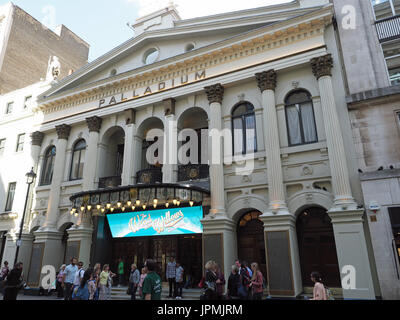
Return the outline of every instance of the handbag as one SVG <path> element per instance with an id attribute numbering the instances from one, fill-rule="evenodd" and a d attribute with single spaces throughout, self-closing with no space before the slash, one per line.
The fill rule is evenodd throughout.
<path id="1" fill-rule="evenodd" d="M 126 293 L 128 294 L 126 295 L 131 295 L 132 293 L 131 285 L 129 285 Z"/>

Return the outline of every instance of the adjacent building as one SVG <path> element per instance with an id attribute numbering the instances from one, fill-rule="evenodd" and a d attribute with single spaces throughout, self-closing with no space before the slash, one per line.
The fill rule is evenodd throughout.
<path id="1" fill-rule="evenodd" d="M 163 275 L 169 257 L 179 259 L 197 282 L 201 276 L 206 261 L 215 259 L 227 275 L 236 258 L 259 263 L 268 280 L 271 295 L 275 297 L 295 297 L 311 289 L 310 272 L 317 270 L 322 273 L 326 284 L 345 298 L 372 299 L 382 297 L 373 249 L 374 228 L 364 207 L 365 189 L 360 185 L 358 151 L 350 138 L 355 131 L 353 111 L 349 110 L 349 86 L 352 93 L 371 89 L 368 75 L 363 76 L 366 84 L 354 83 L 348 61 L 359 61 L 357 55 L 347 57 L 341 48 L 354 40 L 339 32 L 334 18 L 340 2 L 297 0 L 289 3 L 198 18 L 182 20 L 173 5 L 137 20 L 134 37 L 56 84 L 40 96 L 36 111 L 43 119 L 35 125 L 31 148 L 38 176 L 32 207 L 33 218 L 25 230 L 26 261 L 31 261 L 26 276 L 30 286 L 40 286 L 41 266 L 52 265 L 57 268 L 73 256 L 89 265 L 97 262 L 114 264 L 121 256 L 128 265 L 135 261 L 140 267 L 148 256 L 155 258 Z M 353 277 L 356 285 L 342 288 L 341 274 Z M 219 144 L 215 134 L 224 134 L 223 143 Z M 359 74 L 368 69 L 357 67 Z"/>
<path id="2" fill-rule="evenodd" d="M 16 250 L 16 243 L 23 214 L 25 201 L 28 188 L 25 175 L 32 168 L 37 169 L 37 161 L 35 161 L 34 148 L 31 148 L 31 137 L 36 145 L 42 139 L 42 135 L 32 134 L 35 130 L 33 125 L 42 123 L 43 119 L 42 114 L 33 112 L 37 105 L 37 97 L 48 90 L 58 81 L 86 64 L 88 59 L 89 45 L 62 25 L 54 32 L 48 29 L 23 10 L 9 2 L 0 8 L 0 127 L 0 260 L 13 264 Z M 24 237 L 19 256 L 25 263 L 25 268 L 29 268 L 32 239 L 28 241 Z M 28 198 L 28 206 L 24 223 L 27 228 L 33 217 L 30 209 L 33 201 L 32 188 Z"/>
<path id="3" fill-rule="evenodd" d="M 346 98 L 355 148 L 355 158 L 359 171 L 364 201 L 368 216 L 367 220 L 370 228 L 379 281 L 383 299 L 400 299 L 400 273 L 399 269 L 400 245 L 400 191 L 399 187 L 400 167 L 400 103 L 399 69 L 400 65 L 400 0 L 368 1 L 358 0 L 348 1 L 334 0 L 343 58 L 343 64 L 346 76 L 347 94 Z M 341 10 L 346 5 L 348 10 Z M 350 14 L 353 20 L 349 22 Z"/>

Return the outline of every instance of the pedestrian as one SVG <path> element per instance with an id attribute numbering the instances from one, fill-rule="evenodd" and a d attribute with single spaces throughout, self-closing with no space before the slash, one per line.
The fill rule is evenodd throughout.
<path id="1" fill-rule="evenodd" d="M 310 300 L 328 300 L 325 288 L 322 282 L 322 278 L 319 272 L 312 272 L 311 275 L 311 279 L 314 283 L 313 298 Z"/>
<path id="2" fill-rule="evenodd" d="M 147 275 L 147 271 L 146 268 L 143 267 L 141 270 L 141 272 L 139 284 L 138 286 L 139 290 L 139 296 L 141 297 L 143 296 L 143 292 L 142 291 L 144 279 L 145 279 Z"/>
<path id="3" fill-rule="evenodd" d="M 100 285 L 99 281 L 100 281 L 101 268 L 101 264 L 100 263 L 96 263 L 94 267 L 94 270 L 93 277 L 95 281 L 96 289 L 94 297 L 94 300 L 98 300 L 99 299 Z"/>
<path id="4" fill-rule="evenodd" d="M 64 289 L 64 300 L 71 300 L 72 298 L 72 292 L 76 274 L 78 270 L 77 262 L 77 258 L 71 258 L 71 263 L 65 269 L 64 276 L 63 274 L 62 286 Z"/>
<path id="5" fill-rule="evenodd" d="M 216 282 L 218 278 L 216 272 L 216 263 L 213 261 L 208 261 L 205 266 L 206 273 L 205 276 L 205 285 L 204 300 L 215 300 L 217 299 L 216 288 Z"/>
<path id="6" fill-rule="evenodd" d="M 83 268 L 83 262 L 79 262 L 78 265 L 78 270 L 76 272 L 74 281 L 73 285 L 73 289 L 80 286 L 81 285 L 81 281 L 83 278 L 85 271 Z"/>
<path id="7" fill-rule="evenodd" d="M 250 286 L 251 291 L 253 300 L 262 300 L 263 292 L 263 276 L 259 268 L 258 264 L 254 262 L 251 265 L 252 272 L 253 274 L 250 281 L 251 281 L 249 286 Z"/>
<path id="8" fill-rule="evenodd" d="M 177 300 L 181 300 L 182 298 L 182 294 L 184 282 L 184 270 L 180 263 L 178 262 L 176 262 L 176 298 Z"/>
<path id="9" fill-rule="evenodd" d="M 89 281 L 91 278 L 93 273 L 93 269 L 89 268 L 89 269 L 83 272 L 83 275 L 81 279 L 80 277 L 80 284 L 76 287 L 74 289 L 73 296 L 73 300 L 89 300 L 90 296 L 89 287 Z"/>
<path id="10" fill-rule="evenodd" d="M 245 267 L 248 273 L 250 278 L 252 277 L 253 273 L 251 269 L 248 265 L 246 261 L 243 261 L 242 263 Z"/>
<path id="11" fill-rule="evenodd" d="M 9 265 L 8 261 L 5 261 L 4 264 L 3 268 L 1 269 L 0 276 L 0 291 L 4 296 L 4 286 L 5 280 L 9 272 Z"/>
<path id="12" fill-rule="evenodd" d="M 97 284 L 97 282 L 95 276 L 95 272 L 93 268 L 93 271 L 90 276 L 90 278 L 88 282 L 89 298 L 89 300 L 96 300 Z"/>
<path id="13" fill-rule="evenodd" d="M 100 275 L 100 289 L 99 300 L 111 300 L 111 296 L 112 278 L 116 276 L 115 274 L 110 271 L 110 268 L 108 264 L 103 265 L 103 270 Z"/>
<path id="14" fill-rule="evenodd" d="M 129 289 L 131 297 L 131 300 L 136 300 L 136 295 L 140 280 L 140 273 L 138 269 L 137 268 L 136 264 L 132 264 L 131 266 L 131 270 L 129 280 Z"/>
<path id="15" fill-rule="evenodd" d="M 170 258 L 170 262 L 168 262 L 166 269 L 166 277 L 169 284 L 169 294 L 168 298 L 175 298 L 176 296 L 176 263 L 174 257 L 172 257 Z"/>
<path id="16" fill-rule="evenodd" d="M 145 263 L 145 267 L 147 271 L 147 275 L 144 280 L 143 283 L 143 287 L 142 289 L 144 300 L 161 300 L 162 286 L 161 278 L 156 272 L 156 263 L 154 260 L 148 259 Z"/>
<path id="17" fill-rule="evenodd" d="M 118 288 L 120 288 L 124 283 L 124 263 L 122 258 L 119 258 L 118 263 Z"/>
<path id="18" fill-rule="evenodd" d="M 241 267 L 239 272 L 240 276 L 240 281 L 241 279 L 239 290 L 239 297 L 243 300 L 247 300 L 249 297 L 249 287 L 251 278 L 247 269 L 245 261 L 244 260 L 241 264 Z"/>
<path id="19" fill-rule="evenodd" d="M 66 267 L 66 266 L 64 263 L 60 268 L 58 273 L 57 276 L 56 288 L 57 292 L 57 298 L 62 299 L 64 296 L 64 292 L 62 284 L 65 271 Z"/>
<path id="20" fill-rule="evenodd" d="M 14 267 L 7 275 L 5 284 L 3 301 L 4 300 L 8 300 L 9 301 L 13 300 L 17 300 L 17 296 L 19 291 L 22 287 L 23 285 L 22 272 L 23 268 L 23 264 L 19 261 Z"/>
<path id="21" fill-rule="evenodd" d="M 237 265 L 236 264 L 232 266 L 232 271 L 229 277 L 228 282 L 227 295 L 228 299 L 234 300 L 238 300 L 239 298 L 240 277 L 239 273 L 239 269 Z"/>
<path id="22" fill-rule="evenodd" d="M 216 288 L 217 300 L 223 300 L 224 296 L 224 289 L 226 282 L 224 275 L 224 274 L 221 269 L 220 265 L 216 264 L 216 273 L 217 277 L 216 284 Z"/>

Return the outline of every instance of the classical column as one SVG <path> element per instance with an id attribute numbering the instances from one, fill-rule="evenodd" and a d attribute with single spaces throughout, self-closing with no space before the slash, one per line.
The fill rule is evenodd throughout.
<path id="1" fill-rule="evenodd" d="M 333 66 L 333 57 L 329 54 L 311 60 L 311 64 L 313 72 L 318 81 L 324 122 L 326 133 L 329 159 L 331 170 L 333 190 L 335 197 L 335 207 L 339 208 L 351 206 L 353 209 L 357 207 L 352 195 L 347 164 L 342 132 L 336 106 L 334 90 L 332 84 L 332 75 L 331 70 Z"/>
<path id="2" fill-rule="evenodd" d="M 136 123 L 136 112 L 132 109 L 126 109 L 125 112 L 126 119 L 125 136 L 124 154 L 123 165 L 123 169 L 121 179 L 122 177 L 122 186 L 125 186 L 133 184 L 133 178 L 136 174 L 135 167 L 134 163 L 136 155 L 135 150 L 135 137 L 137 132 Z"/>
<path id="3" fill-rule="evenodd" d="M 260 217 L 264 224 L 264 229 L 266 260 L 268 265 L 268 278 L 270 295 L 276 297 L 295 297 L 302 292 L 302 285 L 299 255 L 297 242 L 296 225 L 296 219 L 294 215 L 288 212 L 285 197 L 285 189 L 283 181 L 283 176 L 279 136 L 278 121 L 276 109 L 275 91 L 277 84 L 277 73 L 273 70 L 255 74 L 262 96 L 262 101 L 264 124 L 264 135 L 266 154 L 268 167 L 267 172 L 268 176 L 269 210 Z"/>
<path id="4" fill-rule="evenodd" d="M 61 186 L 63 180 L 65 167 L 65 163 L 67 144 L 68 139 L 70 134 L 71 128 L 70 126 L 63 124 L 65 125 L 56 126 L 57 136 L 58 134 L 58 140 L 56 144 L 56 155 L 51 186 L 49 196 L 47 213 L 46 220 L 43 227 L 40 229 L 55 231 L 58 217 L 59 209 Z"/>
<path id="5" fill-rule="evenodd" d="M 347 283 L 343 288 L 343 295 L 345 299 L 375 299 L 376 293 L 374 285 L 371 265 L 374 263 L 373 255 L 368 246 L 364 227 L 366 215 L 363 209 L 358 209 L 352 195 L 345 151 L 342 133 L 335 102 L 335 95 L 332 83 L 332 73 L 333 61 L 332 56 L 330 54 L 310 60 L 313 72 L 318 81 L 320 93 L 323 116 L 327 139 L 328 151 L 329 159 L 331 170 L 333 190 L 335 198 L 333 207 L 328 212 L 332 221 L 335 237 L 335 241 L 340 271 L 341 271 L 343 279 Z M 352 287 L 352 279 L 355 283 Z"/>
<path id="6" fill-rule="evenodd" d="M 175 99 L 167 99 L 163 101 L 164 105 L 165 118 L 164 137 L 163 160 L 163 183 L 173 183 L 177 182 L 178 146 L 178 140 L 177 123 L 175 115 Z"/>
<path id="7" fill-rule="evenodd" d="M 83 191 L 89 191 L 95 189 L 95 181 L 97 166 L 98 151 L 99 135 L 102 123 L 102 118 L 95 116 L 94 117 L 86 118 L 86 120 L 89 130 L 89 137 L 88 146 L 86 152 L 84 169 L 83 174 Z"/>
<path id="8" fill-rule="evenodd" d="M 224 95 L 224 87 L 220 84 L 204 87 L 209 101 L 210 107 L 210 114 L 209 133 L 211 138 L 209 143 L 210 175 L 211 203 L 211 208 L 210 213 L 213 215 L 225 215 L 225 202 L 224 179 L 223 154 L 223 146 L 221 142 L 222 124 L 222 103 Z"/>
<path id="9" fill-rule="evenodd" d="M 281 154 L 277 116 L 276 109 L 275 91 L 277 83 L 277 76 L 275 70 L 270 70 L 261 73 L 257 73 L 256 76 L 257 82 L 262 94 L 262 104 L 264 115 L 264 119 L 265 123 L 264 127 L 266 155 L 267 157 L 268 168 L 267 172 L 268 176 L 269 203 L 271 211 L 277 213 L 281 211 L 286 214 L 287 208 L 285 198 L 285 193 L 283 181 L 283 176 L 281 158 Z"/>

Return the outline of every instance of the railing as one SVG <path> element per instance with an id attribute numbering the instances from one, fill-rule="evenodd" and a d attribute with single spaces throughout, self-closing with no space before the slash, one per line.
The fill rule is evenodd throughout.
<path id="1" fill-rule="evenodd" d="M 389 41 L 400 38 L 400 15 L 395 15 L 397 16 L 390 17 L 385 19 L 379 20 L 375 22 L 378 38 L 381 43 Z"/>
<path id="2" fill-rule="evenodd" d="M 121 186 L 122 182 L 121 176 L 114 176 L 112 177 L 108 177 L 100 178 L 99 181 L 99 189 L 110 188 Z"/>
<path id="3" fill-rule="evenodd" d="M 191 164 L 189 165 L 182 165 L 178 167 L 178 181 L 185 181 L 196 180 L 205 179 L 209 178 L 209 166 L 207 165 L 201 164 L 197 164 L 193 165 Z"/>
<path id="4" fill-rule="evenodd" d="M 162 172 L 161 168 L 150 168 L 152 169 L 147 169 L 139 171 L 137 174 L 137 183 L 140 184 L 147 184 L 162 183 Z"/>

